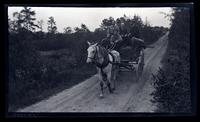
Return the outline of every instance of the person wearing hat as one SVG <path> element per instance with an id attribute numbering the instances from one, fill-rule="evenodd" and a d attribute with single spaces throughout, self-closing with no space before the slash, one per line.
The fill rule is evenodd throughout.
<path id="1" fill-rule="evenodd" d="M 116 31 L 117 30 L 118 30 L 116 26 L 115 27 L 115 22 L 113 21 L 110 26 L 107 27 L 106 37 L 102 39 L 100 43 L 103 45 L 101 46 L 103 46 L 107 49 L 113 49 L 114 46 L 116 41 L 119 41 L 114 39 L 118 39 L 117 38 L 116 34 L 117 36 Z"/>
<path id="2" fill-rule="evenodd" d="M 111 50 L 115 49 L 116 43 L 120 42 L 121 40 L 122 42 L 122 39 L 119 33 L 119 28 L 116 23 L 114 20 L 110 26 L 108 26 L 107 31 L 107 33 L 106 38 L 105 38 L 101 40 L 102 45 L 104 45 L 104 47 Z"/>
<path id="3" fill-rule="evenodd" d="M 116 22 L 116 30 L 121 37 L 121 41 L 118 41 L 115 46 L 116 50 L 118 50 L 119 51 L 121 47 L 126 46 L 124 45 L 129 45 L 130 42 L 129 42 L 131 39 L 130 34 L 127 27 L 126 26 L 124 22 L 119 19 L 117 19 Z"/>

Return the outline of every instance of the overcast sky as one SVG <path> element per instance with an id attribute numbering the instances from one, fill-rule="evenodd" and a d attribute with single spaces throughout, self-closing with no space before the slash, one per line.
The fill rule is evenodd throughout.
<path id="1" fill-rule="evenodd" d="M 56 26 L 57 26 L 59 32 L 63 32 L 64 27 L 68 27 L 69 26 L 73 28 L 75 27 L 79 27 L 82 23 L 86 25 L 91 31 L 94 31 L 94 29 L 99 27 L 103 19 L 107 18 L 111 16 L 116 19 L 117 18 L 121 17 L 125 14 L 127 16 L 133 17 L 135 15 L 133 14 L 139 15 L 142 19 L 144 22 L 147 17 L 147 19 L 153 27 L 154 26 L 160 26 L 169 27 L 170 25 L 170 21 L 166 18 L 163 17 L 165 16 L 159 12 L 171 13 L 171 8 L 167 7 L 142 8 L 136 7 L 131 7 L 127 8 L 123 7 L 123 8 L 118 7 L 100 8 L 85 8 L 65 7 L 31 7 L 31 10 L 33 10 L 36 12 L 36 16 L 37 21 L 42 20 L 44 20 L 44 26 L 43 24 L 44 31 L 47 31 L 47 23 L 49 16 L 53 16 L 56 22 Z M 12 20 L 13 12 L 20 12 L 22 9 L 22 7 L 8 7 L 8 15 Z"/>

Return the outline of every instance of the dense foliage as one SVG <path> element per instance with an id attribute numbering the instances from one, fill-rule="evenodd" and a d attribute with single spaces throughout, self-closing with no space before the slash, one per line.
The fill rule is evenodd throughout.
<path id="1" fill-rule="evenodd" d="M 169 31 L 169 39 L 167 52 L 164 59 L 163 60 L 163 67 L 159 70 L 157 75 L 154 75 L 154 79 L 155 81 L 154 85 L 156 89 L 154 93 L 153 94 L 154 98 L 153 102 L 158 102 L 159 110 L 157 111 L 165 112 L 178 113 L 187 112 L 191 112 L 191 100 L 190 95 L 191 97 L 190 80 L 190 16 L 189 9 L 187 8 L 174 8 L 171 16 L 171 21 L 172 23 L 171 27 Z"/>
<path id="2" fill-rule="evenodd" d="M 25 7 L 20 13 L 15 12 L 12 21 L 10 18 L 9 21 L 9 85 L 8 94 L 9 110 L 12 111 L 20 107 L 25 107 L 23 106 L 29 105 L 37 101 L 45 98 L 51 95 L 78 83 L 91 76 L 96 73 L 94 66 L 86 64 L 87 50 L 88 46 L 86 42 L 88 40 L 98 41 L 106 37 L 106 27 L 113 23 L 109 21 L 116 21 L 111 17 L 102 21 L 102 25 L 93 32 L 90 31 L 85 24 L 82 24 L 80 28 L 76 27 L 73 31 L 71 27 L 64 27 L 64 33 L 58 33 L 56 25 L 56 20 L 51 16 L 48 21 L 48 32 L 43 32 L 43 20 L 37 21 L 37 24 L 35 24 L 36 20 L 34 17 L 36 13 L 29 8 Z M 160 27 L 153 27 L 144 24 L 139 16 L 135 16 L 134 18 L 121 17 L 126 23 L 127 28 L 132 28 L 136 32 L 135 34 L 145 39 L 148 44 L 152 43 L 156 41 L 165 31 L 166 33 L 166 28 Z"/>

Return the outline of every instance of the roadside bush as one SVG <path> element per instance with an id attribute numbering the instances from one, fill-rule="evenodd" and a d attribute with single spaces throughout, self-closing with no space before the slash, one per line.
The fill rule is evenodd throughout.
<path id="1" fill-rule="evenodd" d="M 96 72 L 94 67 L 86 64 L 85 56 L 87 52 L 85 52 L 87 47 L 82 45 L 86 43 L 82 40 L 81 44 L 79 39 L 76 43 L 71 44 L 75 47 L 67 47 L 68 45 L 63 50 L 57 51 L 51 55 L 43 56 L 38 52 L 37 41 L 38 40 L 34 40 L 34 34 L 26 32 L 16 34 L 10 33 L 9 38 L 9 80 L 8 97 L 9 111 L 13 111 L 20 107 L 23 107 L 34 103 L 60 91 L 78 83 L 93 75 Z M 71 42 L 67 42 L 66 39 L 64 41 L 60 41 L 56 48 L 51 49 L 62 49 L 64 45 Z M 58 35 L 57 38 L 61 37 L 56 41 L 64 39 L 65 35 Z M 52 45 L 57 42 L 53 41 Z M 80 45 L 76 46 L 78 42 Z M 43 49 L 47 49 L 45 46 Z M 78 51 L 74 50 L 78 49 Z"/>
<path id="2" fill-rule="evenodd" d="M 191 98 L 190 77 L 190 24 L 190 20 L 189 9 L 187 8 L 174 8 L 173 10 L 172 17 L 173 17 L 169 35 L 169 40 L 167 52 L 164 59 L 162 60 L 163 64 L 162 69 L 159 69 L 158 73 L 155 75 L 153 75 L 155 91 L 152 94 L 154 98 L 153 101 L 154 102 L 158 103 L 158 111 L 160 112 L 181 113 L 187 113 L 191 112 Z"/>
<path id="3" fill-rule="evenodd" d="M 40 74 L 41 72 L 40 67 L 40 63 L 38 58 L 38 54 L 36 51 L 32 41 L 31 42 L 32 34 L 32 33 L 24 31 L 21 32 L 17 34 L 10 34 L 9 37 L 9 73 L 8 77 L 9 81 L 8 96 L 8 100 L 9 104 L 13 105 L 15 104 L 17 105 L 23 103 L 23 98 L 27 98 L 25 97 L 31 94 L 27 94 L 29 90 L 31 93 L 32 87 L 40 78 Z"/>

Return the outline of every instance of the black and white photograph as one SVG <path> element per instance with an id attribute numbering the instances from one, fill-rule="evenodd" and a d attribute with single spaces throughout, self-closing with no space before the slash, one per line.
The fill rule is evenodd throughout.
<path id="1" fill-rule="evenodd" d="M 190 53 L 191 43 L 191 8 L 192 4 L 190 2 L 189 6 L 141 6 L 97 6 L 57 6 L 7 5 L 8 45 L 8 62 L 7 101 L 7 111 L 13 113 L 89 113 L 152 113 L 150 114 L 159 113 L 176 114 L 183 113 L 189 114 L 193 113 L 192 96 L 192 85 L 194 81 L 191 80 L 191 57 Z"/>

